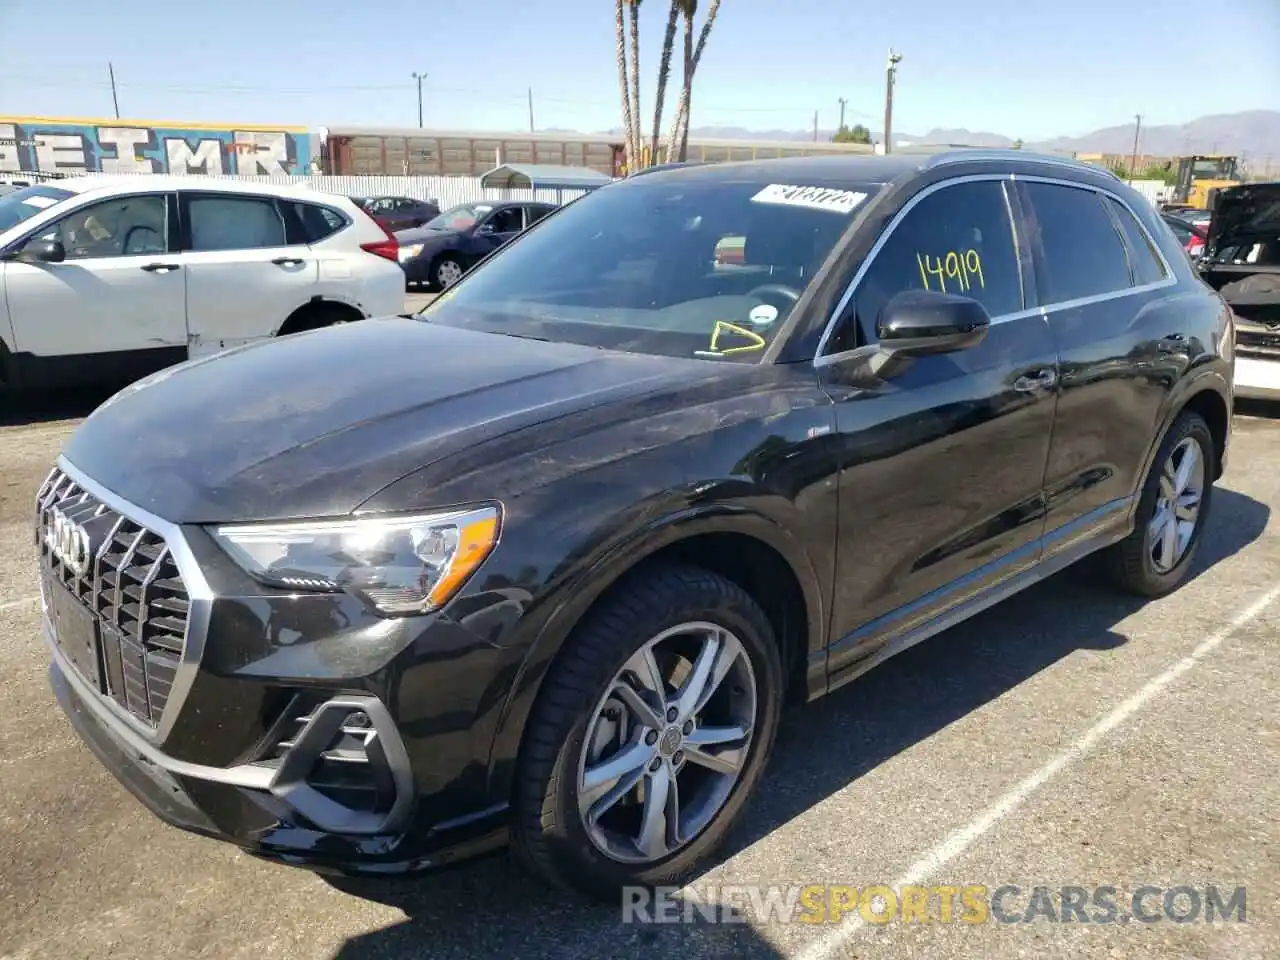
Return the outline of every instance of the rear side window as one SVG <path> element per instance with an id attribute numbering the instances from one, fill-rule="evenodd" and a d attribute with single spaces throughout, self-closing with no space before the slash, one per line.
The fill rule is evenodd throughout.
<path id="1" fill-rule="evenodd" d="M 1127 207 L 1115 199 L 1108 197 L 1108 202 L 1120 225 L 1127 240 L 1134 281 L 1138 285 L 1155 283 L 1165 279 L 1167 275 L 1164 266 L 1152 245 L 1152 241 Z"/>
<path id="2" fill-rule="evenodd" d="M 267 248 L 287 245 L 284 222 L 272 199 L 236 196 L 198 196 L 190 198 L 188 209 L 192 251 L 210 251 Z"/>
<path id="3" fill-rule="evenodd" d="M 971 297 L 982 303 L 992 318 L 1020 311 L 1023 307 L 1019 266 L 1002 183 L 993 180 L 952 184 L 928 195 L 915 204 L 891 232 L 860 281 L 854 297 L 854 316 L 846 315 L 825 353 L 837 353 L 859 347 L 858 327 L 869 337 L 875 334 L 881 309 L 890 298 L 903 291 L 926 289 Z"/>
<path id="4" fill-rule="evenodd" d="M 1130 286 L 1128 266 L 1124 244 L 1098 193 L 1090 189 L 1028 181 L 1025 186 L 1035 214 L 1037 228 L 1032 237 L 1033 249 L 1038 248 L 1041 254 L 1037 276 L 1041 305 L 1048 305 L 1125 290 Z"/>
<path id="5" fill-rule="evenodd" d="M 348 220 L 337 211 L 321 205 L 303 202 L 282 202 L 288 224 L 291 243 L 299 243 L 310 244 L 325 239 L 348 225 Z"/>

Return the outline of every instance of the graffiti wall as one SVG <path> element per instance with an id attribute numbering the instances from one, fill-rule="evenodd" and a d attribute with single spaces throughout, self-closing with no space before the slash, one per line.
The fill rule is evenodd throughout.
<path id="1" fill-rule="evenodd" d="M 232 128 L 183 123 L 157 124 L 123 120 L 77 120 L 0 116 L 0 174 L 23 172 L 66 173 L 133 173 L 291 175 L 311 173 L 312 139 L 306 128 L 250 126 Z"/>

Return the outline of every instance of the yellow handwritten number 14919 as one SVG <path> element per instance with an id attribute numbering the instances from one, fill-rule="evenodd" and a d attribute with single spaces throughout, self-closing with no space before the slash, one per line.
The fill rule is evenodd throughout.
<path id="1" fill-rule="evenodd" d="M 947 278 L 954 279 L 960 292 L 965 292 L 971 289 L 975 277 L 979 287 L 985 289 L 985 280 L 982 268 L 981 256 L 977 250 L 971 248 L 964 251 L 950 251 L 932 258 L 929 254 L 917 253 L 917 261 L 923 285 L 926 290 L 930 289 L 929 276 L 936 276 L 941 292 L 947 292 Z"/>

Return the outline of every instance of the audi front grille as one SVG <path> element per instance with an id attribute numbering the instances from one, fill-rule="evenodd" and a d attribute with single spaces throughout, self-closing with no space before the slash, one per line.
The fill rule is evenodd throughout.
<path id="1" fill-rule="evenodd" d="M 42 486 L 37 498 L 37 542 L 42 565 L 93 614 L 99 626 L 102 682 L 100 692 L 152 727 L 158 726 L 184 649 L 190 603 L 188 592 L 169 547 L 161 536 L 104 503 L 56 468 Z M 83 573 L 72 570 L 45 541 L 56 511 L 88 534 L 92 557 Z"/>

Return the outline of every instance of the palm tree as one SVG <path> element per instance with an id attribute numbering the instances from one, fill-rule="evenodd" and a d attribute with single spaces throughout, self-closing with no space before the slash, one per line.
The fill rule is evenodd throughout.
<path id="1" fill-rule="evenodd" d="M 639 68 L 639 48 L 640 44 L 639 25 L 639 11 L 642 0 L 629 0 L 631 40 L 631 96 L 633 120 L 631 134 L 631 143 L 635 169 L 644 165 L 641 146 L 643 138 L 642 130 Z"/>
<path id="2" fill-rule="evenodd" d="M 650 155 L 654 163 L 658 162 L 658 155 L 662 116 L 664 109 L 666 91 L 669 81 L 674 42 L 681 10 L 681 0 L 672 0 L 669 11 L 669 16 L 664 37 L 655 97 L 655 109 L 650 150 Z M 668 160 L 673 152 L 668 148 Z"/>
<path id="3" fill-rule="evenodd" d="M 633 150 L 635 141 L 634 124 L 628 80 L 626 30 L 624 16 L 624 5 L 628 0 L 616 0 L 616 19 L 617 61 L 625 139 L 626 155 L 626 164 L 629 173 L 634 170 L 634 157 Z"/>
<path id="4" fill-rule="evenodd" d="M 678 147 L 678 159 L 682 162 L 687 159 L 687 149 L 693 78 L 703 53 L 720 6 L 720 0 L 712 0 L 695 49 L 692 43 L 693 24 L 698 0 L 675 0 L 681 4 L 684 23 L 685 64 L 682 89 L 669 141 L 669 153 Z"/>

